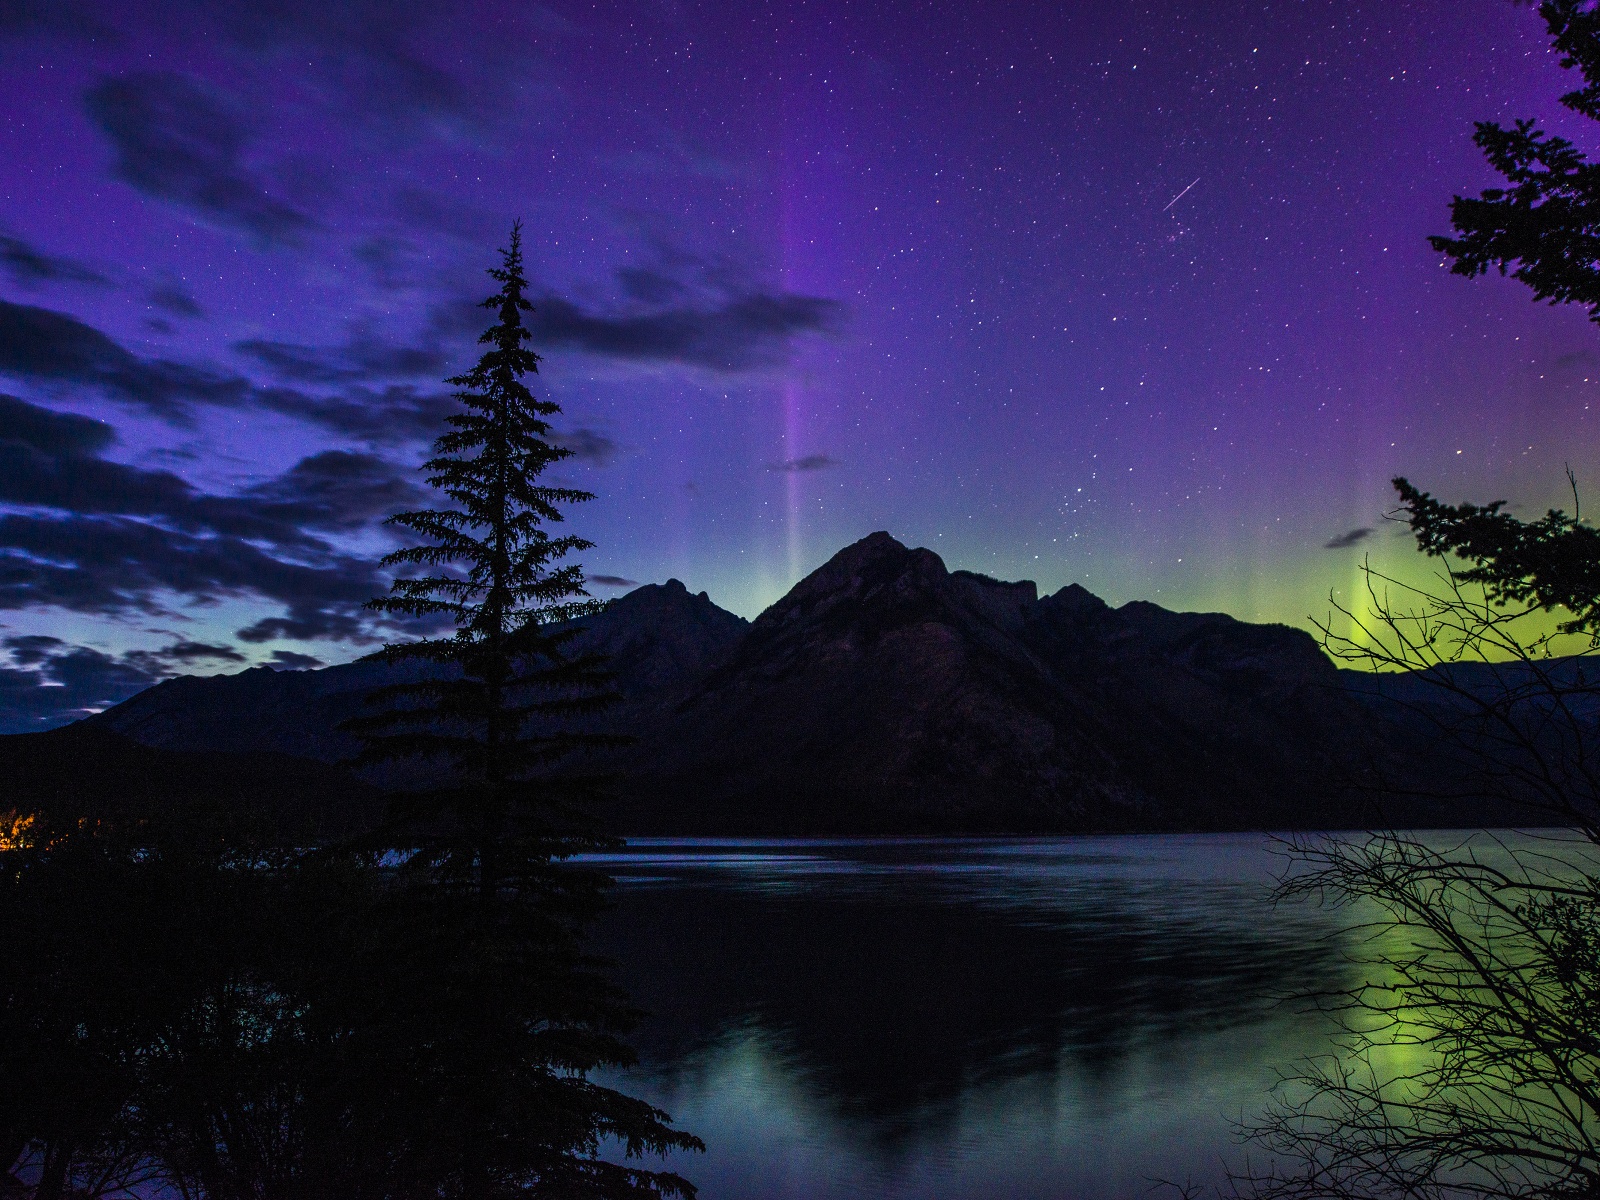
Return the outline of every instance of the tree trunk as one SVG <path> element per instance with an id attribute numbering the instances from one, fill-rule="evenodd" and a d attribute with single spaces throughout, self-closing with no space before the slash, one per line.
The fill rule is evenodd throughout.
<path id="1" fill-rule="evenodd" d="M 62 1200 L 66 1195 L 66 1183 L 74 1148 L 70 1143 L 50 1142 L 46 1144 L 41 1178 L 34 1194 L 36 1200 Z"/>

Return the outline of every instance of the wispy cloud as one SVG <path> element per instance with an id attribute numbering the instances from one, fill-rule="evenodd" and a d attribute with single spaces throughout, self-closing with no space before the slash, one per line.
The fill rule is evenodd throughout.
<path id="1" fill-rule="evenodd" d="M 843 306 L 833 300 L 787 292 L 749 292 L 713 306 L 678 305 L 640 313 L 602 314 L 587 311 L 565 298 L 549 295 L 537 300 L 529 324 L 540 345 L 573 347 L 599 356 L 636 361 L 670 362 L 727 372 L 745 371 L 786 362 L 797 335 L 836 331 L 842 319 Z"/>
<path id="2" fill-rule="evenodd" d="M 570 451 L 577 460 L 597 466 L 608 466 L 619 452 L 619 447 L 613 439 L 593 429 L 581 427 L 562 433 L 556 434 L 552 439 L 555 444 Z"/>
<path id="3" fill-rule="evenodd" d="M 313 225 L 308 215 L 269 194 L 266 184 L 244 164 L 249 129 L 238 112 L 218 96 L 185 76 L 171 72 L 149 71 L 102 79 L 85 94 L 85 109 L 111 142 L 116 154 L 115 175 L 147 195 L 184 207 L 218 223 L 247 231 L 264 243 L 294 242 Z"/>
<path id="4" fill-rule="evenodd" d="M 837 460 L 825 454 L 812 454 L 768 465 L 768 471 L 791 473 L 802 473 L 819 471 L 840 465 Z"/>
<path id="5" fill-rule="evenodd" d="M 110 282 L 105 275 L 73 259 L 49 254 L 18 238 L 0 234 L 0 262 L 18 285 L 27 288 L 46 283 L 62 282 L 104 285 Z"/>
<path id="6" fill-rule="evenodd" d="M 159 648 L 133 650 L 115 654 L 46 635 L 19 635 L 0 640 L 6 661 L 0 661 L 0 733 L 15 733 L 48 728 L 103 710 L 168 677 L 199 665 L 235 664 L 245 659 L 232 647 L 182 640 Z"/>
<path id="7" fill-rule="evenodd" d="M 1374 530 L 1368 527 L 1358 527 L 1336 536 L 1324 544 L 1325 549 L 1334 550 L 1348 548 L 1358 544 L 1372 535 Z"/>
<path id="8" fill-rule="evenodd" d="M 371 559 L 340 550 L 338 539 L 416 502 L 418 490 L 407 469 L 371 454 L 331 450 L 306 457 L 283 474 L 236 495 L 205 494 L 170 472 L 137 467 L 103 458 L 115 433 L 102 423 L 0 395 L 0 503 L 13 511 L 0 513 L 0 609 L 57 608 L 100 616 L 166 612 L 173 596 L 196 605 L 244 596 L 283 606 L 283 611 L 237 632 L 248 643 L 282 637 L 363 640 L 367 623 L 360 606 L 384 586 Z"/>

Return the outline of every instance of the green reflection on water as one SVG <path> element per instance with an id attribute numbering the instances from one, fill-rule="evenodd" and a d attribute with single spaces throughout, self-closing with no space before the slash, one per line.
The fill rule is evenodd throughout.
<path id="1" fill-rule="evenodd" d="M 676 844 L 617 867 L 626 884 L 603 942 L 623 965 L 624 983 L 655 1016 L 640 1033 L 646 1074 L 631 1079 L 709 1143 L 705 1158 L 683 1164 L 710 1196 L 1103 1196 L 1143 1194 L 1152 1179 L 1220 1178 L 1222 1160 L 1236 1154 L 1234 1127 L 1305 1054 L 1328 1050 L 1335 1027 L 1326 1016 L 1285 1003 L 1293 991 L 1349 985 L 1336 924 L 1327 913 L 1267 903 L 1279 861 L 1265 838 L 1080 838 L 1038 842 L 851 846 L 722 847 L 697 867 L 691 846 Z"/>

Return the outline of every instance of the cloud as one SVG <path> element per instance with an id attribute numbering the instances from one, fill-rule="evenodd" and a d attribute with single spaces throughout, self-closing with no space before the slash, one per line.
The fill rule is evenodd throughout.
<path id="1" fill-rule="evenodd" d="M 250 339 L 235 343 L 235 349 L 249 356 L 281 377 L 309 383 L 334 383 L 386 377 L 440 376 L 448 369 L 451 360 L 441 346 L 394 346 L 369 337 L 358 337 L 343 345 L 335 347 L 318 347 L 261 339 Z"/>
<path id="2" fill-rule="evenodd" d="M 292 387 L 262 385 L 241 375 L 173 361 L 138 357 L 100 331 L 63 312 L 0 300 L 0 373 L 39 384 L 95 388 L 116 400 L 177 423 L 190 421 L 195 406 L 254 407 L 318 424 L 335 432 L 378 444 L 395 444 L 437 434 L 456 403 L 446 392 L 422 391 L 410 384 L 390 384 L 379 388 L 351 382 L 332 394 L 314 395 Z"/>
<path id="3" fill-rule="evenodd" d="M 787 292 L 754 292 L 730 297 L 714 306 L 687 305 L 637 314 L 596 315 L 563 298 L 550 294 L 537 301 L 528 323 L 539 346 L 570 346 L 600 356 L 629 360 L 673 362 L 733 373 L 785 362 L 798 334 L 834 332 L 842 319 L 843 308 L 837 301 Z"/>
<path id="4" fill-rule="evenodd" d="M 19 733 L 51 728 L 104 709 L 148 687 L 158 679 L 143 663 L 131 662 L 85 646 L 71 646 L 55 638 L 19 637 L 4 641 L 13 666 L 0 665 L 0 733 Z"/>
<path id="5" fill-rule="evenodd" d="M 415 286 L 418 277 L 417 262 L 419 251 L 415 243 L 405 238 L 392 235 L 375 235 L 356 243 L 351 250 L 353 257 L 367 268 L 376 286 L 392 292 Z"/>
<path id="6" fill-rule="evenodd" d="M 580 427 L 564 433 L 554 435 L 551 440 L 557 445 L 570 451 L 572 456 L 580 461 L 603 467 L 611 463 L 619 451 L 617 443 L 606 435 L 592 429 Z"/>
<path id="7" fill-rule="evenodd" d="M 109 282 L 104 275 L 71 259 L 50 255 L 15 237 L 0 234 L 0 262 L 19 286 L 33 287 L 43 283 L 58 282 L 85 283 L 103 285 Z"/>
<path id="8" fill-rule="evenodd" d="M 149 303 L 165 312 L 177 317 L 190 319 L 204 317 L 204 311 L 188 292 L 177 284 L 169 281 L 151 289 L 147 296 Z"/>
<path id="9" fill-rule="evenodd" d="M 225 31 L 246 48 L 288 47 L 298 56 L 313 48 L 358 69 L 345 82 L 363 101 L 377 109 L 387 109 L 389 118 L 431 113 L 456 114 L 470 109 L 470 93 L 451 73 L 410 51 L 408 35 L 442 22 L 437 9 L 418 0 L 347 0 L 332 5 L 312 0 L 278 0 L 272 4 L 252 0 L 224 0 L 213 7 Z"/>
<path id="10" fill-rule="evenodd" d="M 251 396 L 252 384 L 246 379 L 170 361 L 140 358 L 97 330 L 68 315 L 48 309 L 0 300 L 0 372 L 39 382 L 94 386 L 115 398 L 169 419 L 183 419 L 192 403 L 238 406 Z"/>
<path id="11" fill-rule="evenodd" d="M 19 635 L 0 641 L 10 665 L 0 664 L 0 733 L 16 733 L 47 729 L 105 709 L 196 663 L 238 663 L 246 660 L 231 647 L 181 640 L 155 650 L 133 650 L 117 655 L 45 635 Z"/>
<path id="12" fill-rule="evenodd" d="M 294 243 L 312 224 L 306 215 L 269 195 L 265 186 L 243 163 L 249 133 L 242 119 L 217 97 L 183 75 L 152 70 L 103 79 L 85 94 L 86 111 L 110 140 L 116 152 L 114 175 L 148 195 L 188 208 L 223 225 L 243 230 L 265 243 Z"/>
<path id="13" fill-rule="evenodd" d="M 55 607 L 90 614 L 164 613 L 171 597 L 202 605 L 241 595 L 281 604 L 284 614 L 257 622 L 239 633 L 248 642 L 278 637 L 367 639 L 361 605 L 385 587 L 372 561 L 341 550 L 332 537 L 357 532 L 399 509 L 411 506 L 421 494 L 409 471 L 372 454 L 330 450 L 306 457 L 282 474 L 235 495 L 205 494 L 172 473 L 116 463 L 101 456 L 115 434 L 101 423 L 0 396 L 0 503 L 12 510 L 0 514 L 0 609 Z"/>
<path id="14" fill-rule="evenodd" d="M 196 407 L 252 408 L 296 418 L 379 446 L 435 437 L 458 406 L 450 393 L 403 377 L 444 374 L 454 362 L 449 345 L 475 311 L 471 305 L 451 305 L 436 312 L 419 346 L 396 346 L 360 333 L 338 346 L 322 347 L 254 339 L 235 347 L 287 382 L 260 382 L 235 371 L 135 354 L 101 331 L 67 313 L 0 299 L 0 374 L 48 387 L 92 388 L 115 400 L 179 425 L 192 422 Z M 576 345 L 589 352 L 633 360 L 673 361 L 723 370 L 744 370 L 783 360 L 798 333 L 831 329 L 839 306 L 825 299 L 782 294 L 775 296 L 750 295 L 715 306 L 689 306 L 630 317 L 590 317 L 565 300 L 544 301 L 543 344 Z M 579 457 L 603 466 L 617 450 L 609 438 L 592 430 L 575 430 L 570 445 Z"/>
<path id="15" fill-rule="evenodd" d="M 637 581 L 620 576 L 604 574 L 586 575 L 586 582 L 608 587 L 614 587 L 618 588 L 625 587 L 630 588 L 638 586 Z"/>
<path id="16" fill-rule="evenodd" d="M 175 530 L 135 518 L 105 515 L 12 514 L 0 515 L 0 609 L 56 607 L 94 615 L 123 616 L 136 612 L 170 616 L 166 596 L 177 596 L 192 604 L 207 605 L 238 596 L 282 603 L 288 614 L 276 624 L 257 622 L 247 640 L 267 640 L 268 636 L 365 640 L 366 633 L 359 606 L 383 589 L 372 563 L 300 537 L 293 559 L 277 547 L 262 547 L 237 536 Z"/>
<path id="17" fill-rule="evenodd" d="M 201 493 L 174 473 L 113 462 L 100 456 L 115 437 L 109 426 L 74 414 L 60 413 L 0 394 L 0 503 L 31 509 L 53 509 L 81 516 L 123 516 L 159 521 L 165 526 L 192 533 L 215 533 L 292 548 L 318 547 L 321 532 L 347 532 L 414 503 L 423 493 L 402 469 L 375 455 L 349 451 L 328 451 L 309 456 L 281 475 L 232 497 Z"/>
<path id="18" fill-rule="evenodd" d="M 6 0 L 0 7 L 0 36 L 24 37 L 42 35 L 79 41 L 115 41 L 116 35 L 103 22 L 101 13 L 96 12 L 90 5 L 73 0 Z"/>
<path id="19" fill-rule="evenodd" d="M 29 447 L 45 455 L 72 456 L 97 455 L 110 447 L 116 439 L 115 431 L 106 423 L 76 414 L 60 412 L 40 407 L 0 393 L 0 446 L 11 444 Z"/>
<path id="20" fill-rule="evenodd" d="M 502 7 L 491 21 L 462 21 L 450 7 L 422 0 L 170 0 L 168 6 L 184 2 L 189 20 L 244 51 L 242 57 L 271 71 L 268 79 L 290 69 L 337 105 L 340 118 L 369 124 L 362 143 L 370 147 L 375 135 L 386 135 L 397 149 L 413 149 L 420 135 L 477 142 L 531 103 L 548 114 L 567 102 L 545 64 L 554 48 L 551 40 L 575 29 L 571 22 L 539 4 L 523 3 Z"/>
<path id="21" fill-rule="evenodd" d="M 823 470 L 839 465 L 837 460 L 822 454 L 813 454 L 792 459 L 777 463 L 769 464 L 768 470 L 789 473 L 803 473 Z"/>
<path id="22" fill-rule="evenodd" d="M 330 449 L 302 459 L 287 472 L 246 491 L 245 497 L 264 502 L 269 511 L 282 511 L 297 524 L 318 529 L 347 531 L 380 520 L 395 512 L 414 507 L 428 498 L 426 491 L 392 463 L 374 454 Z"/>
<path id="23" fill-rule="evenodd" d="M 324 661 L 312 655 L 279 649 L 274 651 L 271 657 L 274 665 L 279 668 L 290 670 L 299 670 L 314 669 L 324 665 Z"/>
<path id="24" fill-rule="evenodd" d="M 184 640 L 150 653 L 167 663 L 186 663 L 201 660 L 210 660 L 240 663 L 247 661 L 244 655 L 229 646 Z"/>
<path id="25" fill-rule="evenodd" d="M 334 395 L 312 396 L 292 389 L 276 388 L 262 389 L 256 398 L 263 407 L 317 424 L 338 433 L 377 445 L 395 445 L 410 441 L 435 438 L 445 427 L 445 418 L 460 409 L 450 393 L 421 390 L 411 384 L 394 384 L 378 389 L 352 384 Z"/>
<path id="26" fill-rule="evenodd" d="M 1324 549 L 1342 549 L 1351 547 L 1361 542 L 1373 534 L 1373 529 L 1366 527 L 1358 527 L 1336 536 L 1324 544 Z"/>

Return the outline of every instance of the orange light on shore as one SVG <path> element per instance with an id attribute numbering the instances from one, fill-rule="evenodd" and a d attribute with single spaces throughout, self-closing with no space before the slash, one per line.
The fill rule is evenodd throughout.
<path id="1" fill-rule="evenodd" d="M 0 852 L 27 849 L 33 844 L 33 829 L 37 820 L 37 814 L 23 814 L 14 809 L 0 813 Z"/>

